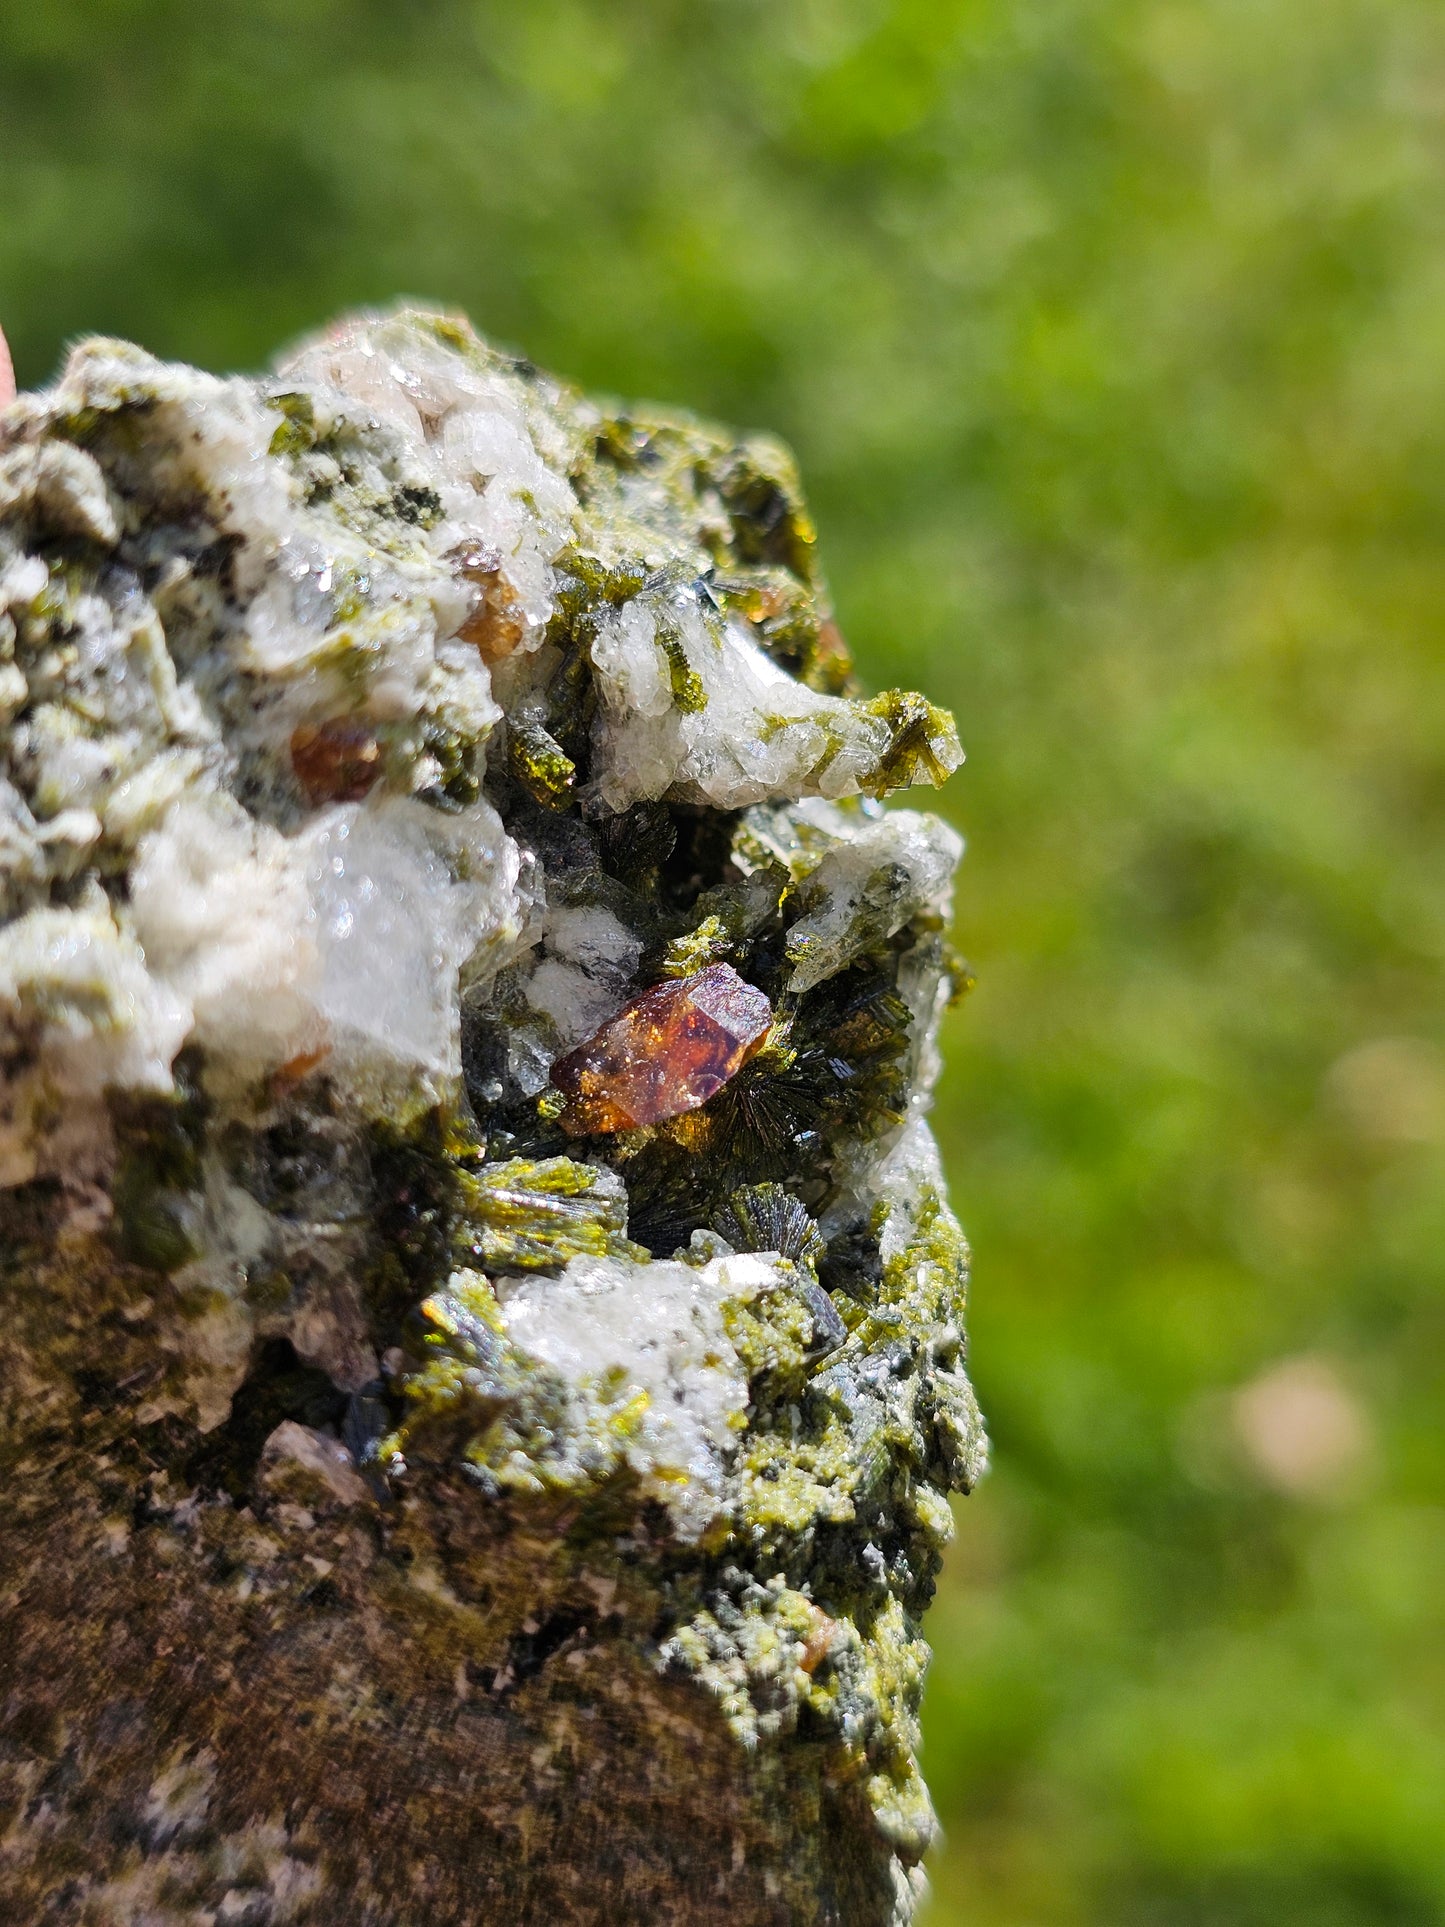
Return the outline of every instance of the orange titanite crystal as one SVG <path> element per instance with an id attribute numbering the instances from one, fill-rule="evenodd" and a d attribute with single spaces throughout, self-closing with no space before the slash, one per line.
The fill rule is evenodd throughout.
<path id="1" fill-rule="evenodd" d="M 659 984 L 627 1004 L 588 1040 L 552 1066 L 552 1082 L 569 1100 L 558 1121 L 573 1135 L 604 1133 L 653 1124 L 701 1107 L 737 1073 L 761 1045 L 772 1023 L 772 1010 L 766 994 L 745 982 L 728 964 L 714 964 L 688 977 Z"/>
<path id="2" fill-rule="evenodd" d="M 309 803 L 359 801 L 367 795 L 382 772 L 381 749 L 376 739 L 363 725 L 343 720 L 334 720 L 315 725 L 301 725 L 291 735 L 290 748 L 293 769 Z"/>
<path id="3" fill-rule="evenodd" d="M 460 639 L 475 645 L 484 660 L 493 665 L 511 654 L 525 633 L 525 619 L 514 592 L 502 572 L 500 551 L 487 545 L 469 542 L 450 552 L 449 558 L 458 572 L 477 592 L 474 608 L 457 632 Z"/>

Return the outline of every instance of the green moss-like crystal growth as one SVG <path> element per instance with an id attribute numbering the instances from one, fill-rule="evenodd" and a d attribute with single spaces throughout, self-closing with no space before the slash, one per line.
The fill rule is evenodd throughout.
<path id="1" fill-rule="evenodd" d="M 944 940 L 957 837 L 937 820 L 875 800 L 957 764 L 952 724 L 917 695 L 859 693 L 817 570 L 814 532 L 787 452 L 686 419 L 592 402 L 436 315 L 347 322 L 261 381 L 220 382 L 117 343 L 84 343 L 57 387 L 0 415 L 0 1234 L 4 1571 L 16 1574 L 0 1676 L 10 1735 L 0 1783 L 12 1820 L 0 1881 L 6 1917 L 300 1922 L 906 1922 L 934 1822 L 915 1758 L 927 1608 L 956 1492 L 979 1474 L 983 1437 L 962 1361 L 965 1252 L 926 1125 L 938 1013 L 965 981 Z M 660 1105 L 656 1124 L 579 1135 L 550 1070 L 637 997 L 723 965 L 769 1001 L 772 1025 L 708 1102 Z"/>

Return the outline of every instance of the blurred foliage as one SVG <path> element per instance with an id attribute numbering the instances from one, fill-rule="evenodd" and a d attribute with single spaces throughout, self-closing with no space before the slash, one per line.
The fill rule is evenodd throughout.
<path id="1" fill-rule="evenodd" d="M 1441 1246 L 1445 1247 L 1442 820 L 1445 774 L 1445 13 L 1425 0 L 343 0 L 0 0 L 0 306 L 23 381 L 45 378 L 67 336 L 100 328 L 215 367 L 260 364 L 278 342 L 343 306 L 414 292 L 466 307 L 484 329 L 585 382 L 782 430 L 800 449 L 845 623 L 874 683 L 910 682 L 955 705 L 972 762 L 944 800 L 971 836 L 959 925 L 981 986 L 953 1023 L 941 1122 L 959 1204 L 978 1249 L 973 1352 L 998 1470 L 966 1506 L 933 1631 L 927 1762 L 948 1837 L 934 1867 L 933 1927 L 1416 1927 L 1445 1920 Z"/>

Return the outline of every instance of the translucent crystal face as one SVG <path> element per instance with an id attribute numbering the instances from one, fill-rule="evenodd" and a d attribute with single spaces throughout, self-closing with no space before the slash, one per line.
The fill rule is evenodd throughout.
<path id="1" fill-rule="evenodd" d="M 292 732 L 290 750 L 292 767 L 309 803 L 362 801 L 382 773 L 380 745 L 375 735 L 362 725 L 344 721 L 300 725 Z"/>
<path id="2" fill-rule="evenodd" d="M 665 982 L 636 997 L 580 1046 L 552 1065 L 552 1082 L 569 1100 L 558 1120 L 570 1134 L 607 1133 L 660 1123 L 703 1106 L 738 1072 L 764 1041 L 772 1022 L 772 1008 L 765 993 L 746 983 L 728 964 L 715 964 L 679 981 Z"/>

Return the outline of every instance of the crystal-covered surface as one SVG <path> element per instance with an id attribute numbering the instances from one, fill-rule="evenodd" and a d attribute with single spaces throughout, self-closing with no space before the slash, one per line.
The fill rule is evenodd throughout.
<path id="1" fill-rule="evenodd" d="M 964 1251 L 927 1123 L 940 1011 L 965 980 L 945 941 L 959 838 L 938 819 L 878 799 L 957 766 L 952 723 L 914 694 L 859 692 L 815 562 L 813 530 L 786 450 L 681 417 L 599 403 L 490 348 L 454 317 L 409 313 L 344 320 L 261 379 L 218 379 L 111 340 L 81 343 L 55 386 L 0 413 L 0 1285 L 6 1294 L 3 1569 L 24 1574 L 1 1685 L 10 1729 L 65 1746 L 65 1771 L 0 1762 L 16 1820 L 0 1859 L 7 1918 L 38 1918 L 57 1890 L 77 1920 L 351 1922 L 641 1919 L 905 1921 L 934 1824 L 915 1757 L 926 1607 L 956 1491 L 980 1471 L 983 1437 L 963 1364 Z"/>

